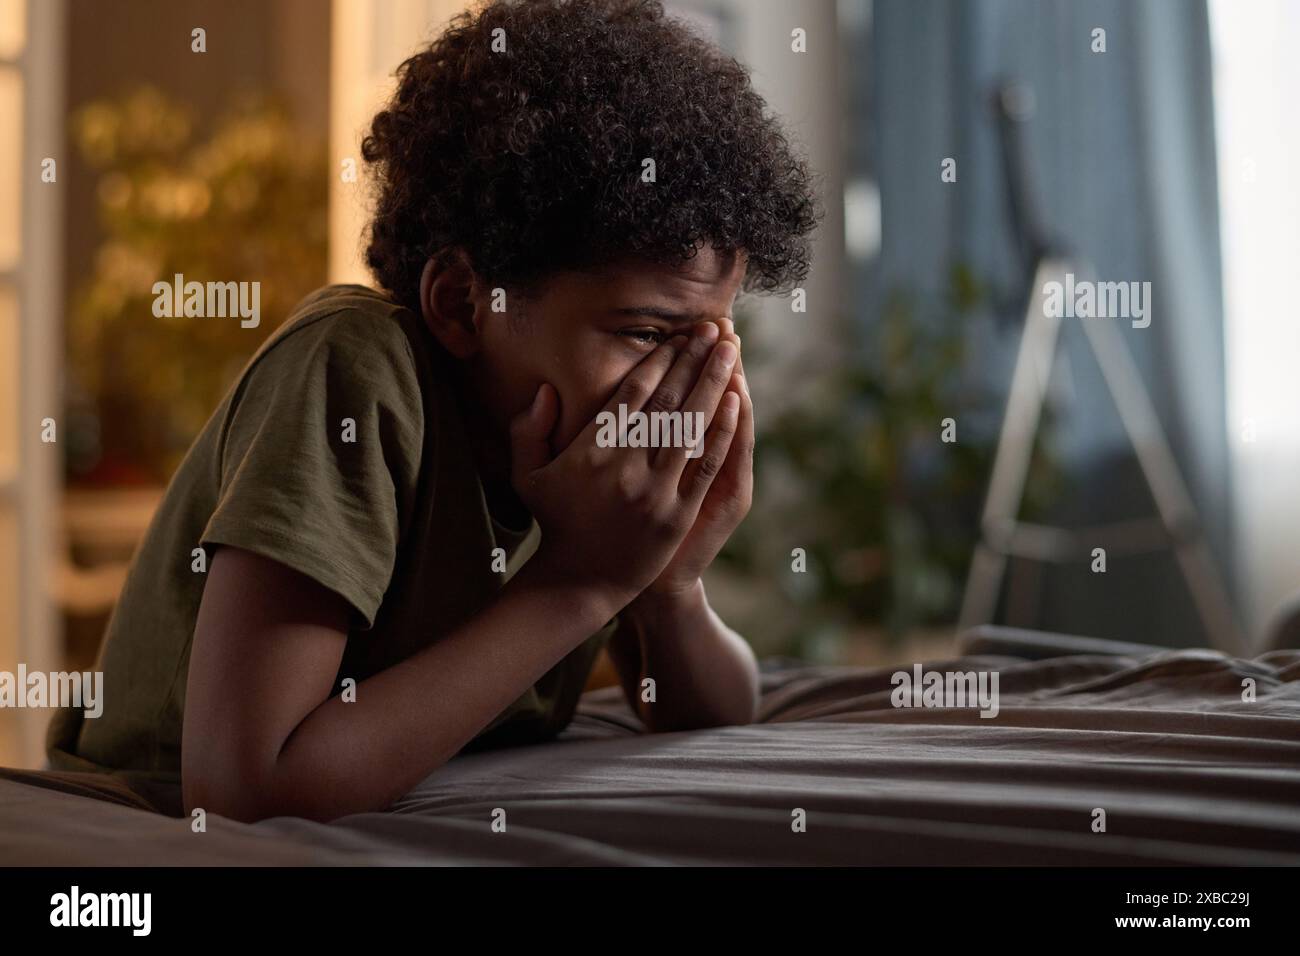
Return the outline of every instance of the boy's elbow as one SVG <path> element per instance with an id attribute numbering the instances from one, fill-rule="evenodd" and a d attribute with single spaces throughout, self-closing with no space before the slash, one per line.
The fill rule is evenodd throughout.
<path id="1" fill-rule="evenodd" d="M 193 817 L 197 810 L 241 823 L 253 823 L 279 816 L 314 816 L 282 781 L 275 779 L 274 767 L 266 771 L 249 767 L 218 767 L 191 762 L 182 769 L 182 801 L 186 816 Z"/>
<path id="2" fill-rule="evenodd" d="M 256 799 L 256 794 L 261 788 L 251 781 L 240 780 L 238 786 L 232 785 L 229 777 L 218 778 L 196 770 L 182 773 L 182 800 L 185 816 L 193 818 L 199 810 L 205 815 L 213 815 L 243 823 L 253 823 L 279 815 L 262 800 Z"/>
<path id="3" fill-rule="evenodd" d="M 322 779 L 330 779 L 326 774 L 299 772 L 291 776 L 282 765 L 265 770 L 213 772 L 207 768 L 187 769 L 182 776 L 182 801 L 186 816 L 192 816 L 197 809 L 237 822 L 250 824 L 277 817 L 291 817 L 326 824 L 353 813 L 382 810 L 405 793 L 403 789 L 385 794 L 322 783 Z"/>

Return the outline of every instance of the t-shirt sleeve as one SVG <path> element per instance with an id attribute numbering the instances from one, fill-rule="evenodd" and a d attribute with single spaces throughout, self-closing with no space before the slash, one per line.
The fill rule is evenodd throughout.
<path id="1" fill-rule="evenodd" d="M 236 546 L 277 561 L 309 577 L 345 598 L 354 608 L 362 628 L 370 628 L 391 579 L 400 543 L 411 514 L 425 438 L 422 395 L 410 346 L 397 324 L 386 318 L 344 311 L 289 333 L 257 359 L 244 376 L 227 415 L 220 457 L 220 486 L 216 505 L 199 542 L 209 548 L 220 545 Z"/>

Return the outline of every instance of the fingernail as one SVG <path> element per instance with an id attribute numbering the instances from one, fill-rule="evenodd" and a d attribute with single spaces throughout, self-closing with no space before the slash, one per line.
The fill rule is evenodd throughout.
<path id="1" fill-rule="evenodd" d="M 729 341 L 722 341 L 716 348 L 716 353 L 725 366 L 729 366 L 733 364 L 736 358 L 737 351 L 734 345 Z"/>
<path id="2" fill-rule="evenodd" d="M 718 325 L 710 321 L 701 323 L 696 327 L 695 334 L 708 341 L 718 338 L 719 333 Z"/>

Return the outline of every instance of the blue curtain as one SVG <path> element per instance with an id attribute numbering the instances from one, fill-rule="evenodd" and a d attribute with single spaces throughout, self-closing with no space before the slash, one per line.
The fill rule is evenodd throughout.
<path id="1" fill-rule="evenodd" d="M 1152 322 L 1145 330 L 1119 322 L 1188 482 L 1219 566 L 1232 587 L 1222 301 L 1208 12 L 1197 0 L 875 0 L 869 56 L 858 62 L 856 83 L 866 84 L 871 116 L 865 162 L 880 188 L 882 242 L 879 255 L 858 277 L 871 302 L 893 287 L 937 296 L 952 263 L 961 262 L 998 288 L 1027 290 L 1030 278 L 1009 218 L 1000 147 L 989 96 L 1002 77 L 1020 77 L 1034 88 L 1037 111 L 1025 131 L 1046 222 L 1093 265 L 1100 280 L 1152 282 Z M 1056 515 L 1063 523 L 1090 523 L 1149 514 L 1153 508 L 1081 329 L 1067 324 L 1055 373 L 1069 387 L 1053 394 L 1058 433 L 1073 492 Z M 1172 556 L 1161 554 L 1110 562 L 1106 576 L 1085 567 L 1052 571 L 1041 580 L 1043 599 L 1028 626 L 1177 645 L 1205 642 Z M 1005 394 L 1021 324 L 991 314 L 969 324 L 967 338 L 983 376 Z M 957 183 L 940 182 L 942 158 L 957 159 Z M 1093 30 L 1105 29 L 1105 53 L 1093 52 Z"/>

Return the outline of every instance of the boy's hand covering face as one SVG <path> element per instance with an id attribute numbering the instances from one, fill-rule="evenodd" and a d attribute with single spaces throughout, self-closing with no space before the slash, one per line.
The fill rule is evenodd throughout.
<path id="1" fill-rule="evenodd" d="M 753 482 L 754 420 L 752 403 L 740 358 L 740 341 L 731 318 L 716 319 L 721 340 L 733 343 L 737 351 L 735 366 L 727 386 L 727 395 L 735 395 L 738 402 L 738 417 L 736 431 L 717 475 L 711 481 L 694 523 L 668 564 L 647 590 L 656 594 L 668 596 L 686 591 L 693 587 L 746 515 L 751 507 Z"/>
<path id="2" fill-rule="evenodd" d="M 701 455 L 688 459 L 686 448 L 602 447 L 597 440 L 599 425 L 595 418 L 554 458 L 548 443 L 558 417 L 557 393 L 549 383 L 540 386 L 531 406 L 511 423 L 512 481 L 517 493 L 537 519 L 544 537 L 537 556 L 568 581 L 588 581 L 611 592 L 620 607 L 650 586 L 668 592 L 695 582 L 747 510 L 750 484 L 749 450 L 733 459 L 730 453 L 747 400 L 742 379 L 737 380 L 738 342 L 728 321 L 702 323 L 688 339 L 678 336 L 658 346 L 624 378 L 603 410 L 618 416 L 620 404 L 628 411 L 700 413 L 707 424 Z M 709 492 L 720 477 L 724 487 L 714 496 Z"/>

